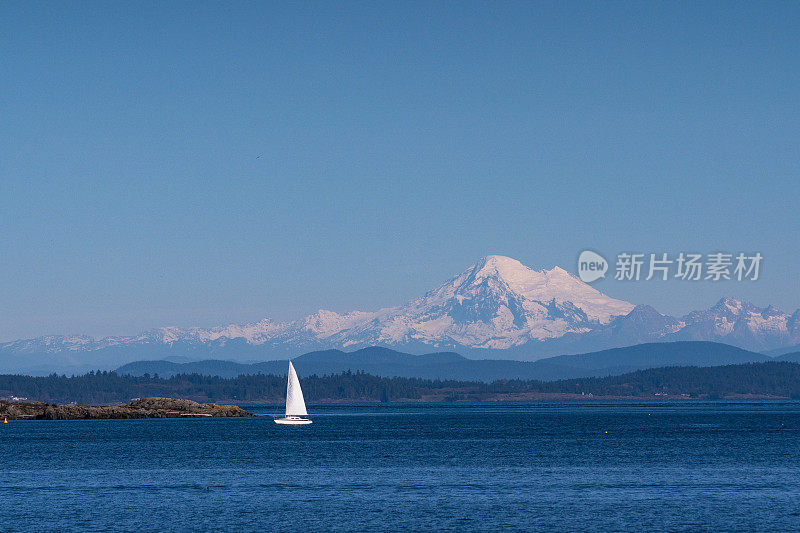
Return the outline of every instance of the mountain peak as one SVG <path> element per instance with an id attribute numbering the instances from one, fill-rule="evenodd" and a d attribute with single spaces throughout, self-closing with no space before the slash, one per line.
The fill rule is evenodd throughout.
<path id="1" fill-rule="evenodd" d="M 524 266 L 521 262 L 513 258 L 506 256 L 494 254 L 489 255 L 485 256 L 478 262 L 485 264 L 501 264 L 510 263 L 519 266 Z"/>
<path id="2" fill-rule="evenodd" d="M 666 316 L 657 311 L 654 307 L 644 304 L 639 304 L 641 305 L 636 305 L 633 309 L 627 316 L 631 317 L 635 316 L 648 317 L 662 317 Z"/>
<path id="3" fill-rule="evenodd" d="M 728 297 L 723 297 L 709 310 L 711 311 L 726 314 L 734 316 L 743 315 L 751 313 L 761 313 L 763 310 L 748 302 L 734 298 Z"/>
<path id="4" fill-rule="evenodd" d="M 725 306 L 731 308 L 736 308 L 741 307 L 743 301 L 730 297 L 723 297 L 717 302 L 715 306 L 720 307 Z"/>
<path id="5" fill-rule="evenodd" d="M 537 308 L 555 305 L 566 305 L 579 308 L 587 320 L 606 324 L 612 317 L 625 315 L 633 309 L 633 304 L 611 298 L 598 291 L 561 267 L 556 266 L 549 270 L 535 270 L 510 257 L 498 255 L 487 255 L 472 267 L 434 292 L 441 295 L 448 292 L 447 288 L 455 281 L 455 291 L 459 300 L 475 300 L 480 294 L 480 299 L 486 301 L 487 295 L 491 293 L 493 298 L 517 302 L 535 315 L 538 313 Z"/>
<path id="6" fill-rule="evenodd" d="M 785 313 L 773 305 L 769 304 L 768 307 L 763 310 L 762 315 L 765 318 L 784 315 Z"/>
<path id="7" fill-rule="evenodd" d="M 509 257 L 498 255 L 488 255 L 477 262 L 472 271 L 475 278 L 481 278 L 490 276 L 504 278 L 509 277 L 513 277 L 521 272 L 530 271 L 530 269 L 519 261 Z"/>
<path id="8" fill-rule="evenodd" d="M 477 262 L 471 270 L 471 278 L 480 280 L 490 277 L 499 279 L 511 285 L 522 283 L 546 283 L 550 280 L 562 279 L 571 282 L 575 281 L 585 286 L 578 278 L 559 266 L 555 266 L 551 269 L 535 270 L 525 265 L 518 260 L 506 256 L 496 255 L 488 255 Z"/>
<path id="9" fill-rule="evenodd" d="M 542 270 L 541 272 L 550 280 L 563 280 L 566 282 L 577 282 L 588 287 L 588 285 L 583 282 L 575 275 L 564 269 L 559 266 L 555 266 L 549 270 Z"/>
<path id="10" fill-rule="evenodd" d="M 471 270 L 474 278 L 479 279 L 487 277 L 495 277 L 511 283 L 522 280 L 530 281 L 534 278 L 543 283 L 550 279 L 563 279 L 577 282 L 582 285 L 586 285 L 576 276 L 559 266 L 555 266 L 550 269 L 534 270 L 517 260 L 510 257 L 499 255 L 487 255 L 477 262 Z"/>

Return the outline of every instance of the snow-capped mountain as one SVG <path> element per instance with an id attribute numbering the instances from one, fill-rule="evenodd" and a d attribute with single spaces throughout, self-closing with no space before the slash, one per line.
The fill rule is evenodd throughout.
<path id="1" fill-rule="evenodd" d="M 548 270 L 536 271 L 511 258 L 499 256 L 488 256 L 475 265 L 419 298 L 399 307 L 384 309 L 374 313 L 339 315 L 321 311 L 315 317 L 325 312 L 325 324 L 343 324 L 343 328 L 330 327 L 326 328 L 327 338 L 334 343 L 345 347 L 353 345 L 398 345 L 418 343 L 436 346 L 465 346 L 473 348 L 502 349 L 522 345 L 532 340 L 540 341 L 560 337 L 568 333 L 584 333 L 617 317 L 626 315 L 634 306 L 629 303 L 611 298 L 594 289 L 559 267 Z M 317 317 L 310 322 L 315 326 L 314 332 L 320 331 Z M 310 331 L 309 320 L 305 320 L 304 331 Z"/>
<path id="2" fill-rule="evenodd" d="M 489 256 L 421 297 L 402 306 L 370 312 L 355 311 L 344 314 L 322 309 L 296 322 L 275 322 L 269 319 L 246 325 L 229 325 L 207 329 L 166 327 L 129 337 L 109 337 L 97 339 L 84 336 L 51 336 L 0 344 L 0 350 L 18 353 L 54 353 L 66 351 L 91 351 L 127 345 L 154 345 L 223 343 L 240 338 L 250 345 L 291 345 L 299 348 L 364 346 L 378 344 L 394 346 L 415 343 L 436 346 L 463 346 L 476 348 L 499 349 L 522 345 L 531 340 L 543 340 L 560 337 L 567 333 L 584 333 L 630 311 L 634 305 L 604 295 L 559 267 L 547 270 L 536 271 L 511 258 L 500 256 Z"/>
<path id="3" fill-rule="evenodd" d="M 723 298 L 708 310 L 691 312 L 681 319 L 684 326 L 671 337 L 677 340 L 709 340 L 723 342 L 753 350 L 767 350 L 791 344 L 796 344 L 800 339 L 800 329 L 798 325 L 799 309 L 791 316 L 772 306 L 765 308 L 758 308 L 752 304 L 731 298 Z"/>
<path id="4" fill-rule="evenodd" d="M 401 306 L 371 312 L 357 311 L 342 314 L 324 309 L 294 322 L 277 322 L 266 318 L 253 324 L 200 328 L 165 327 L 128 337 L 49 336 L 0 344 L 0 371 L 14 371 L 35 360 L 43 369 L 57 359 L 68 365 L 102 367 L 136 360 L 180 356 L 250 360 L 265 360 L 291 356 L 316 349 L 337 348 L 353 349 L 373 345 L 389 346 L 416 353 L 453 349 L 466 355 L 501 358 L 530 359 L 567 353 L 577 353 L 646 342 L 681 340 L 713 340 L 760 351 L 800 343 L 800 309 L 791 316 L 772 307 L 763 309 L 726 297 L 708 310 L 692 312 L 680 319 L 660 314 L 650 306 L 639 306 L 607 296 L 561 268 L 534 270 L 511 258 L 494 255 L 485 258 L 428 293 Z"/>

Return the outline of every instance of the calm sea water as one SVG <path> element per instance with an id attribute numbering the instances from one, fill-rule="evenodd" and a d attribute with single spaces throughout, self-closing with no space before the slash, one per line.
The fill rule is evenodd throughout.
<path id="1" fill-rule="evenodd" d="M 800 402 L 722 403 L 562 403 L 443 405 L 343 405 L 311 406 L 314 424 L 303 427 L 276 426 L 270 418 L 230 419 L 11 422 L 0 425 L 0 530 L 134 530 L 157 531 L 208 530 L 532 530 L 668 530 L 787 531 L 800 529 Z M 279 412 L 278 408 L 250 408 L 262 414 Z"/>

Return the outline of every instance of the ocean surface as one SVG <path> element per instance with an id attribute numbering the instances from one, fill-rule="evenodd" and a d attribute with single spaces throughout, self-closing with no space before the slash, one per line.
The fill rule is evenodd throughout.
<path id="1" fill-rule="evenodd" d="M 555 403 L 412 405 L 310 405 L 314 424 L 300 427 L 278 426 L 268 417 L 229 419 L 58 421 L 13 421 L 0 425 L 0 531 L 162 531 L 469 530 L 630 531 L 655 530 L 796 531 L 800 529 L 800 402 L 691 402 L 666 403 Z M 248 407 L 263 415 L 280 413 L 280 407 Z"/>

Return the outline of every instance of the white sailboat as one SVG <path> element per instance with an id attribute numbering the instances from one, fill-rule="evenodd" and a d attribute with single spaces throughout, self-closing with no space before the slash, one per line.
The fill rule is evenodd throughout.
<path id="1" fill-rule="evenodd" d="M 286 407 L 285 418 L 279 418 L 274 420 L 276 424 L 297 425 L 303 425 L 313 423 L 310 419 L 300 417 L 308 415 L 307 410 L 297 374 L 290 360 L 289 362 Z"/>

